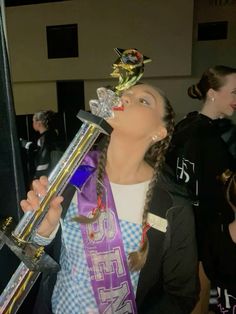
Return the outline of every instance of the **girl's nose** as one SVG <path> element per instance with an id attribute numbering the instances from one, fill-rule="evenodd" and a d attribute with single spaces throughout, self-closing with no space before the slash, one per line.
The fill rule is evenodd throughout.
<path id="1" fill-rule="evenodd" d="M 130 101 L 130 97 L 128 95 L 124 95 L 122 96 L 121 97 L 121 101 L 122 105 L 129 105 L 131 100 Z"/>

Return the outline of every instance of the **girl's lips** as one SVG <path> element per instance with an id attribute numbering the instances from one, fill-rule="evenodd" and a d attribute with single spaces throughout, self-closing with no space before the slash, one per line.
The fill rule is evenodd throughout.
<path id="1" fill-rule="evenodd" d="M 112 107 L 112 110 L 115 111 L 124 111 L 124 105 L 120 105 L 122 106 L 116 106 Z"/>

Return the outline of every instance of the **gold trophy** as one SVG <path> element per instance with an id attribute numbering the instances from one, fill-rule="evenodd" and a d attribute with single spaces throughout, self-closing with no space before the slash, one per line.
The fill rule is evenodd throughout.
<path id="1" fill-rule="evenodd" d="M 15 228 L 11 217 L 7 218 L 0 226 L 0 250 L 5 243 L 20 258 L 21 262 L 4 290 L 0 297 L 0 314 L 15 314 L 25 298 L 41 272 L 48 272 L 57 271 L 61 268 L 50 256 L 45 253 L 44 247 L 36 244 L 33 240 L 39 225 L 47 213 L 51 201 L 56 195 L 61 195 L 68 182 L 101 133 L 109 135 L 112 131 L 111 126 L 106 122 L 106 118 L 112 117 L 113 113 L 112 108 L 120 106 L 119 96 L 122 91 L 132 86 L 139 80 L 143 73 L 144 67 L 144 63 L 151 61 L 149 58 L 143 56 L 140 52 L 135 49 L 129 49 L 125 50 L 116 48 L 115 50 L 119 57 L 113 65 L 113 72 L 110 74 L 120 80 L 114 91 L 110 89 L 100 88 L 97 91 L 98 99 L 89 101 L 92 114 L 84 111 L 79 111 L 77 117 L 84 122 L 80 129 L 48 178 L 49 184 L 47 194 L 41 198 L 40 203 L 38 208 L 25 214 Z"/>

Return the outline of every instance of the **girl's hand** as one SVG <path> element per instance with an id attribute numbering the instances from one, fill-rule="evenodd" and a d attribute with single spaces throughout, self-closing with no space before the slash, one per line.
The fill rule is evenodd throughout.
<path id="1" fill-rule="evenodd" d="M 45 237 L 49 237 L 52 232 L 54 231 L 58 224 L 61 216 L 62 210 L 61 204 L 63 200 L 63 196 L 57 196 L 51 201 L 49 210 L 39 227 L 37 233 L 41 236 Z M 24 212 L 36 210 L 39 206 L 40 201 L 40 197 L 45 196 L 47 192 L 48 182 L 47 177 L 43 176 L 36 180 L 32 181 L 32 189 L 27 194 L 27 200 L 22 200 L 20 204 L 22 209 Z"/>

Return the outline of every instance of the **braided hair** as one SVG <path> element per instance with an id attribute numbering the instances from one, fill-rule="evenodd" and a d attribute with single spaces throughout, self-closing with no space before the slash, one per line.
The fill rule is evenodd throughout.
<path id="1" fill-rule="evenodd" d="M 101 211 L 100 210 L 100 206 L 101 204 L 99 200 L 101 200 L 103 195 L 103 178 L 104 178 L 107 156 L 107 151 L 109 144 L 110 140 L 110 136 L 106 136 L 105 140 L 103 143 L 103 148 L 101 151 L 98 162 L 97 171 L 96 189 L 98 202 L 97 207 L 93 213 L 93 217 L 88 217 L 83 215 L 79 215 L 73 218 L 73 220 L 78 222 L 81 223 L 86 223 L 84 224 L 92 223 L 98 219 L 100 215 Z"/>
<path id="2" fill-rule="evenodd" d="M 150 203 L 153 195 L 153 191 L 155 186 L 158 179 L 159 174 L 165 161 L 165 155 L 169 146 L 172 136 L 174 129 L 174 120 L 175 114 L 173 109 L 169 101 L 165 95 L 162 91 L 156 88 L 156 89 L 163 98 L 164 102 L 164 114 L 163 121 L 167 130 L 167 136 L 162 140 L 152 145 L 146 153 L 145 160 L 153 166 L 154 170 L 153 176 L 149 184 L 146 196 L 142 220 L 142 225 L 143 231 L 147 225 L 147 218 L 149 210 Z M 141 244 L 139 251 L 129 253 L 129 266 L 131 270 L 140 270 L 145 263 L 148 251 L 148 241 L 146 235 Z"/>

